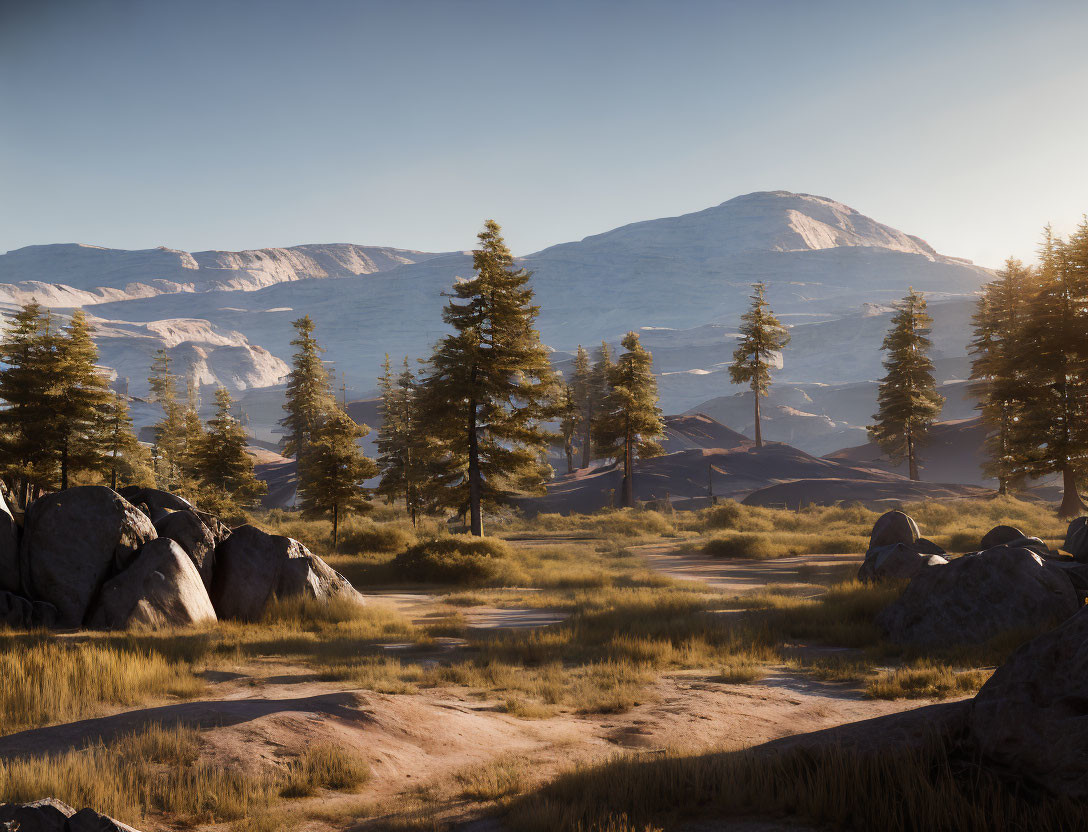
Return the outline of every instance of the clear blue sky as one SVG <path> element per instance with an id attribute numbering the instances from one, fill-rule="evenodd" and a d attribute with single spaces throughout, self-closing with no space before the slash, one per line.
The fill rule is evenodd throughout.
<path id="1" fill-rule="evenodd" d="M 46 242 L 85 242 L 117 247 L 242 248 L 317 242 L 352 242 L 434 250 L 469 248 L 484 217 L 498 218 L 519 255 L 634 221 L 698 210 L 752 190 L 787 189 L 829 196 L 926 240 L 942 251 L 994 266 L 1010 253 L 1031 258 L 1044 222 L 1068 232 L 1088 208 L 1088 5 L 1081 0 L 1030 2 L 838 2 L 831 0 L 720 2 L 567 2 L 179 0 L 0 0 L 0 251 Z"/>

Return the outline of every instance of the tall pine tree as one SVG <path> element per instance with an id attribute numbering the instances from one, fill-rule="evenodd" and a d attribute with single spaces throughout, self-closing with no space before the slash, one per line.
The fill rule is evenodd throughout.
<path id="1" fill-rule="evenodd" d="M 442 318 L 455 330 L 435 347 L 423 385 L 427 427 L 436 447 L 431 493 L 435 502 L 468 514 L 472 535 L 482 535 L 484 508 L 505 503 L 516 493 L 541 492 L 551 469 L 543 459 L 551 436 L 541 423 L 554 414 L 555 377 L 535 326 L 539 308 L 533 305 L 528 271 L 517 267 L 496 222 L 488 220 L 479 236 L 480 247 L 473 252 L 474 278 L 458 282 Z"/>
<path id="2" fill-rule="evenodd" d="M 150 465 L 150 456 L 144 446 L 140 444 L 135 434 L 127 400 L 121 394 L 114 392 L 105 410 L 105 417 L 101 427 L 100 444 L 105 453 L 103 465 L 103 475 L 115 491 L 121 485 L 154 486 L 154 477 Z"/>
<path id="3" fill-rule="evenodd" d="M 199 481 L 202 505 L 211 505 L 214 511 L 232 513 L 251 504 L 268 490 L 266 484 L 254 476 L 253 459 L 246 451 L 247 439 L 244 427 L 232 412 L 232 398 L 227 388 L 219 387 L 215 392 L 216 412 L 199 436 L 193 457 L 195 478 Z"/>
<path id="4" fill-rule="evenodd" d="M 790 340 L 789 333 L 776 317 L 765 299 L 765 283 L 754 283 L 750 309 L 741 317 L 740 337 L 730 368 L 730 379 L 735 384 L 748 384 L 753 394 L 754 402 L 754 436 L 757 448 L 762 446 L 760 399 L 768 394 L 771 378 L 771 370 L 774 360 Z"/>
<path id="5" fill-rule="evenodd" d="M 978 408 L 988 431 L 985 446 L 988 458 L 984 471 L 998 480 L 999 493 L 1007 494 L 1011 483 L 1022 476 L 1025 453 L 1022 431 L 1016 430 L 1024 406 L 1032 394 L 1030 382 L 1025 375 L 1024 335 L 1032 277 L 1031 270 L 1015 258 L 1009 258 L 995 280 L 985 286 L 973 317 L 974 337 L 969 348 L 972 355 L 971 392 L 979 401 Z"/>
<path id="6" fill-rule="evenodd" d="M 873 416 L 877 423 L 869 427 L 869 435 L 895 464 L 907 460 L 910 479 L 919 480 L 918 450 L 927 438 L 929 429 L 940 413 L 944 399 L 937 391 L 933 375 L 934 367 L 928 353 L 931 346 L 929 335 L 932 318 L 927 314 L 925 297 L 911 288 L 907 296 L 900 302 L 882 346 L 886 356 L 883 363 L 887 373 L 880 384 L 878 394 L 878 413 Z"/>
<path id="7" fill-rule="evenodd" d="M 369 428 L 355 423 L 343 410 L 334 406 L 311 436 L 306 456 L 307 477 L 300 487 L 303 511 L 310 516 L 331 516 L 333 526 L 332 533 L 332 551 L 337 552 L 340 519 L 344 511 L 366 507 L 363 482 L 378 473 L 378 468 L 358 447 L 356 440 L 369 433 Z"/>
<path id="8" fill-rule="evenodd" d="M 581 447 L 581 468 L 589 468 L 592 450 L 592 424 L 596 402 L 593 385 L 593 369 L 588 352 L 579 344 L 575 357 L 569 386 L 571 403 L 576 412 L 572 429 L 579 434 L 579 443 Z"/>
<path id="9" fill-rule="evenodd" d="M 601 453 L 595 446 L 595 426 L 600 419 L 610 392 L 611 379 L 614 368 L 612 350 L 605 340 L 595 351 L 593 364 L 588 376 L 585 400 L 585 422 L 583 426 L 583 435 L 584 441 L 582 467 L 588 468 L 592 459 L 608 457 L 606 453 Z"/>
<path id="10" fill-rule="evenodd" d="M 381 396 L 380 411 L 382 418 L 376 442 L 378 453 L 377 464 L 382 476 L 377 491 L 389 501 L 403 499 L 414 526 L 423 505 L 422 497 L 426 468 L 427 442 L 420 416 L 419 393 L 415 377 L 405 357 L 403 371 L 394 379 L 387 354 L 382 377 L 379 381 Z"/>
<path id="11" fill-rule="evenodd" d="M 634 507 L 633 477 L 635 457 L 642 459 L 660 455 L 664 451 L 655 440 L 663 434 L 664 426 L 658 405 L 657 386 L 652 367 L 652 355 L 641 344 L 637 333 L 629 331 L 622 341 L 624 351 L 609 372 L 608 393 L 604 400 L 594 428 L 594 440 L 600 456 L 614 459 L 623 463 L 622 506 Z"/>
<path id="12" fill-rule="evenodd" d="M 558 440 L 564 452 L 566 461 L 567 475 L 572 474 L 574 470 L 574 452 L 576 437 L 581 421 L 581 412 L 576 403 L 573 391 L 573 384 L 561 383 L 559 387 L 559 402 L 558 406 L 559 426 Z"/>
<path id="13" fill-rule="evenodd" d="M 280 423 L 285 432 L 284 455 L 294 455 L 301 471 L 306 453 L 306 447 L 312 436 L 335 406 L 329 372 L 321 357 L 324 351 L 313 335 L 315 327 L 313 321 L 307 315 L 293 322 L 298 335 L 289 343 L 296 348 L 286 386 L 285 416 Z"/>
<path id="14" fill-rule="evenodd" d="M 160 485 L 168 490 L 180 488 L 183 484 L 183 471 L 185 463 L 186 431 L 184 408 L 178 400 L 177 377 L 172 370 L 169 355 L 165 349 L 159 349 L 154 356 L 148 381 L 151 400 L 163 409 L 163 416 L 155 425 L 155 446 L 153 450 L 156 478 Z"/>

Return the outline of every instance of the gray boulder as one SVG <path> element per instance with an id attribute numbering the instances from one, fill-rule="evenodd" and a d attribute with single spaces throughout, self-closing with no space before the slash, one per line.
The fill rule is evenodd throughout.
<path id="1" fill-rule="evenodd" d="M 982 643 L 1005 632 L 1037 630 L 1072 616 L 1080 607 L 1080 599 L 1069 579 L 1046 563 L 1038 554 L 1027 549 L 1001 546 L 953 560 L 939 569 L 926 569 L 919 572 L 899 598 L 878 614 L 876 621 L 894 643 L 929 647 Z"/>
<path id="2" fill-rule="evenodd" d="M 1088 675 L 1088 608 L 1083 608 L 1060 626 L 1019 647 L 981 689 L 971 704 L 969 720 L 971 738 L 986 761 L 1053 793 L 1079 801 L 1088 799 Z"/>
<path id="3" fill-rule="evenodd" d="M 1007 525 L 998 525 L 985 534 L 982 538 L 979 547 L 979 551 L 983 551 L 999 545 L 1009 544 L 1013 541 L 1027 537 L 1022 531 L 1014 527 Z"/>
<path id="4" fill-rule="evenodd" d="M 869 550 L 902 543 L 913 544 L 920 538 L 919 530 L 915 522 L 909 515 L 897 510 L 893 510 L 881 515 L 874 524 L 869 543 Z"/>
<path id="5" fill-rule="evenodd" d="M 20 804 L 0 804 L 0 828 L 9 829 L 13 832 L 138 832 L 134 828 L 87 808 L 77 811 L 72 807 L 54 798 L 46 798 L 32 803 Z"/>
<path id="6" fill-rule="evenodd" d="M 151 521 L 141 512 L 109 488 L 102 486 L 83 486 L 49 494 L 31 503 L 26 513 L 20 555 L 24 588 L 29 596 L 54 604 L 59 613 L 58 625 L 68 627 L 80 626 L 91 602 L 107 579 L 127 567 L 141 546 L 158 536 Z"/>
<path id="7" fill-rule="evenodd" d="M 155 628 L 214 622 L 216 615 L 203 582 L 192 560 L 175 541 L 162 536 L 144 545 L 128 568 L 105 583 L 88 618 L 89 626 L 101 629 L 136 627 Z"/>
<path id="8" fill-rule="evenodd" d="M 210 588 L 214 569 L 214 553 L 218 540 L 200 516 L 192 510 L 182 510 L 168 513 L 154 524 L 160 538 L 168 538 L 176 542 L 186 553 L 194 563 L 205 586 Z"/>
<path id="9" fill-rule="evenodd" d="M 1070 523 L 1062 548 L 1077 561 L 1083 563 L 1088 563 L 1088 517 L 1078 517 Z"/>
<path id="10" fill-rule="evenodd" d="M 0 624 L 16 629 L 50 628 L 55 626 L 58 618 L 58 612 L 55 606 L 46 602 L 34 601 L 13 593 L 5 591 L 0 591 Z"/>
<path id="11" fill-rule="evenodd" d="M 0 591 L 7 591 L 17 593 L 22 591 L 20 572 L 19 547 L 19 530 L 10 507 L 1 490 L 0 492 Z"/>
<path id="12" fill-rule="evenodd" d="M 921 536 L 915 543 L 914 546 L 920 554 L 931 555 L 938 555 L 943 556 L 948 553 L 941 547 L 932 541 Z"/>
<path id="13" fill-rule="evenodd" d="M 926 567 L 946 565 L 948 562 L 942 555 L 922 553 L 917 544 L 898 543 L 870 549 L 867 553 L 864 561 L 858 572 L 858 579 L 870 583 L 888 580 L 911 579 Z"/>
<path id="14" fill-rule="evenodd" d="M 150 488 L 145 488 L 134 486 L 122 488 L 119 492 L 126 500 L 135 505 L 142 503 L 154 512 L 191 510 L 195 507 L 186 499 L 166 491 Z"/>
<path id="15" fill-rule="evenodd" d="M 212 534 L 217 546 L 231 534 L 231 529 L 217 517 L 207 512 L 194 510 L 194 513 L 201 519 Z"/>
<path id="16" fill-rule="evenodd" d="M 215 574 L 211 591 L 212 602 L 219 617 L 226 619 L 257 620 L 262 614 L 268 602 L 274 598 L 303 597 L 326 600 L 336 597 L 348 598 L 362 604 L 362 599 L 347 580 L 295 539 L 268 534 L 250 525 L 244 525 L 234 530 L 217 549 Z"/>

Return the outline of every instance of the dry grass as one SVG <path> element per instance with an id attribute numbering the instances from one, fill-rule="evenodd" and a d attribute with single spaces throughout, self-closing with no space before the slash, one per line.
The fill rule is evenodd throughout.
<path id="1" fill-rule="evenodd" d="M 754 559 L 761 560 L 807 554 L 847 554 L 864 551 L 868 542 L 867 536 L 838 533 L 786 532 L 734 532 L 710 538 L 703 546 L 703 551 L 712 557 Z"/>
<path id="2" fill-rule="evenodd" d="M 185 663 L 175 664 L 152 650 L 85 643 L 66 644 L 46 634 L 21 636 L 4 635 L 0 640 L 0 735 L 52 723 L 77 720 L 100 714 L 106 706 L 131 706 L 166 697 L 190 698 L 202 692 L 204 684 Z"/>
<path id="3" fill-rule="evenodd" d="M 516 758 L 507 758 L 503 757 L 464 769 L 454 774 L 453 778 L 458 789 L 458 797 L 475 801 L 495 801 L 521 793 L 526 789 L 528 782 L 525 762 Z"/>
<path id="4" fill-rule="evenodd" d="M 322 743 L 308 748 L 298 757 L 288 763 L 285 783 L 280 790 L 281 796 L 292 798 L 304 797 L 316 794 L 320 788 L 343 792 L 356 790 L 370 779 L 370 768 L 355 756 L 332 744 Z"/>
<path id="5" fill-rule="evenodd" d="M 626 755 L 601 765 L 578 769 L 560 777 L 529 796 L 516 801 L 505 819 L 509 827 L 529 832 L 644 832 L 648 829 L 675 828 L 689 818 L 791 818 L 828 828 L 912 832 L 986 832 L 1027 829 L 1075 830 L 1088 827 L 1088 809 L 1082 804 L 1026 796 L 966 761 L 958 760 L 942 743 L 934 741 L 919 749 L 887 749 L 878 754 L 865 754 L 837 747 L 768 753 L 745 751 L 693 756 L 670 755 L 649 760 Z"/>
<path id="6" fill-rule="evenodd" d="M 883 699 L 904 699 L 927 698 L 941 699 L 976 693 L 992 674 L 992 669 L 976 669 L 960 671 L 948 666 L 934 664 L 930 662 L 923 662 L 916 665 L 882 672 L 867 684 L 866 693 L 870 698 Z"/>

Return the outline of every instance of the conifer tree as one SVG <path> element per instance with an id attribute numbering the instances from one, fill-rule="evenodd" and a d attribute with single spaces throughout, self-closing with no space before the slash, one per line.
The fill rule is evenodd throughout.
<path id="1" fill-rule="evenodd" d="M 542 491 L 550 469 L 543 457 L 551 437 L 541 424 L 554 413 L 555 377 L 535 326 L 539 308 L 533 305 L 528 272 L 517 267 L 496 222 L 488 220 L 479 236 L 479 246 L 473 257 L 475 277 L 454 284 L 454 297 L 443 312 L 444 321 L 455 330 L 436 346 L 423 386 L 427 429 L 436 447 L 430 491 L 435 502 L 468 514 L 471 534 L 483 535 L 483 510 L 504 503 L 517 493 Z"/>
<path id="2" fill-rule="evenodd" d="M 574 453 L 575 437 L 581 423 L 582 413 L 575 401 L 572 384 L 561 383 L 558 408 L 559 424 L 559 431 L 558 438 L 565 455 L 568 475 L 574 473 Z"/>
<path id="3" fill-rule="evenodd" d="M 664 451 L 655 440 L 663 434 L 664 427 L 658 401 L 656 380 L 652 368 L 652 355 L 641 344 L 637 333 L 629 331 L 622 341 L 624 351 L 609 372 L 609 390 L 595 425 L 594 440 L 600 456 L 623 462 L 622 507 L 634 507 L 633 475 L 635 458 L 642 459 L 660 455 Z"/>
<path id="4" fill-rule="evenodd" d="M 307 315 L 293 322 L 298 335 L 289 343 L 296 348 L 286 386 L 285 416 L 280 423 L 285 432 L 284 455 L 295 456 L 301 470 L 306 454 L 306 447 L 315 431 L 319 428 L 325 417 L 335 406 L 335 399 L 331 385 L 330 374 L 321 356 L 324 351 L 313 335 L 315 326 L 311 318 Z"/>
<path id="5" fill-rule="evenodd" d="M 76 310 L 65 331 L 56 333 L 50 379 L 42 379 L 52 405 L 52 416 L 44 433 L 57 458 L 61 490 L 68 488 L 71 471 L 97 470 L 102 467 L 103 451 L 98 441 L 112 396 L 105 375 L 97 366 L 97 350 L 92 337 L 92 330 L 82 310 Z"/>
<path id="6" fill-rule="evenodd" d="M 569 384 L 570 404 L 574 410 L 571 427 L 572 431 L 578 433 L 582 459 L 580 467 L 589 468 L 592 450 L 592 424 L 596 403 L 593 384 L 593 369 L 588 352 L 583 346 L 579 345 L 574 359 L 570 383 Z"/>
<path id="7" fill-rule="evenodd" d="M 242 423 L 231 413 L 233 403 L 229 391 L 220 386 L 215 393 L 216 412 L 200 435 L 194 459 L 195 467 L 194 473 L 200 484 L 202 504 L 211 504 L 218 510 L 234 510 L 251 504 L 268 490 L 266 484 L 254 476 L 253 459 L 246 451 L 247 439 Z"/>
<path id="8" fill-rule="evenodd" d="M 612 355 L 612 350 L 605 340 L 595 351 L 593 364 L 587 382 L 586 404 L 587 422 L 583 427 L 584 443 L 582 468 L 588 468 L 592 459 L 606 458 L 607 454 L 601 453 L 594 447 L 598 421 L 602 418 L 602 412 L 610 392 L 611 378 L 615 366 Z"/>
<path id="9" fill-rule="evenodd" d="M 929 428 L 940 413 L 944 399 L 937 391 L 933 375 L 934 367 L 928 355 L 931 342 L 928 336 L 932 319 L 927 313 L 925 297 L 911 288 L 907 296 L 900 302 L 882 346 L 886 355 L 883 364 L 887 372 L 878 389 L 878 413 L 873 416 L 877 423 L 869 427 L 870 438 L 878 444 L 894 463 L 907 460 L 910 479 L 919 481 L 918 449 L 926 440 Z"/>
<path id="10" fill-rule="evenodd" d="M 41 443 L 39 430 L 52 416 L 49 405 L 43 393 L 42 383 L 50 371 L 52 356 L 46 344 L 48 313 L 35 301 L 31 301 L 13 315 L 0 342 L 0 361 L 4 365 L 0 375 L 0 398 L 5 403 L 0 415 L 0 458 L 5 476 L 19 484 L 19 502 L 25 506 L 31 486 L 40 485 L 52 478 L 51 459 L 47 447 Z"/>
<path id="11" fill-rule="evenodd" d="M 310 436 L 306 459 L 307 478 L 300 485 L 303 512 L 311 516 L 331 516 L 333 525 L 332 551 L 337 552 L 339 523 L 343 512 L 366 507 L 363 482 L 378 473 L 378 468 L 358 447 L 356 440 L 370 432 L 368 427 L 356 424 L 341 408 L 334 406 L 322 423 Z"/>
<path id="12" fill-rule="evenodd" d="M 403 371 L 394 379 L 388 355 L 386 355 L 383 374 L 379 381 L 381 396 L 380 412 L 382 419 L 376 443 L 378 450 L 377 464 L 382 476 L 377 491 L 388 500 L 403 499 L 414 526 L 422 507 L 423 480 L 425 476 L 426 452 L 427 445 L 419 412 L 419 393 L 416 380 L 405 357 Z"/>
<path id="13" fill-rule="evenodd" d="M 137 439 L 126 399 L 115 391 L 105 410 L 105 417 L 100 428 L 100 444 L 104 451 L 104 475 L 115 491 L 119 484 L 148 486 L 154 484 L 154 478 L 150 466 L 150 456 Z"/>
<path id="14" fill-rule="evenodd" d="M 205 429 L 199 415 L 200 405 L 199 383 L 191 373 L 186 382 L 186 402 L 184 406 L 182 418 L 183 426 L 183 446 L 181 454 L 180 466 L 183 479 L 199 482 L 201 462 L 204 445 Z"/>
<path id="15" fill-rule="evenodd" d="M 1027 357 L 1023 354 L 1024 334 L 1032 275 L 1030 269 L 1014 258 L 1009 258 L 995 280 L 985 286 L 973 317 L 974 337 L 969 349 L 972 355 L 971 391 L 979 401 L 978 408 L 988 429 L 985 445 L 988 457 L 984 471 L 998 480 L 1000 494 L 1007 494 L 1012 481 L 1022 476 L 1025 451 L 1022 432 L 1016 430 L 1022 409 L 1031 394 L 1030 385 L 1023 371 Z"/>
<path id="16" fill-rule="evenodd" d="M 1035 273 L 1036 287 L 1028 309 L 1028 322 L 1023 332 L 1021 358 L 1024 376 L 1031 383 L 1031 393 L 1024 398 L 1013 435 L 1025 449 L 1022 469 L 1031 476 L 1060 472 L 1063 477 L 1063 500 L 1058 513 L 1065 518 L 1085 513 L 1085 506 L 1079 494 L 1077 479 L 1088 472 L 1088 348 L 1085 337 L 1088 327 L 1088 229 L 1083 224 L 1067 245 L 1055 237 L 1050 228 L 1046 228 L 1038 267 Z"/>
<path id="17" fill-rule="evenodd" d="M 162 486 L 168 489 L 174 489 L 181 485 L 185 460 L 186 432 L 184 409 L 178 400 L 177 378 L 171 369 L 169 355 L 165 349 L 160 349 L 155 353 L 148 381 L 151 401 L 163 407 L 163 417 L 154 425 L 155 437 L 156 478 Z"/>
<path id="18" fill-rule="evenodd" d="M 735 384 L 748 384 L 753 394 L 754 402 L 754 435 L 756 447 L 762 447 L 760 399 L 766 396 L 770 387 L 772 363 L 777 355 L 790 341 L 789 333 L 776 317 L 765 299 L 765 283 L 760 282 L 753 284 L 754 292 L 749 310 L 741 317 L 740 336 L 730 368 L 731 381 Z"/>

